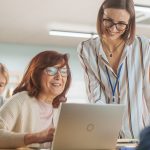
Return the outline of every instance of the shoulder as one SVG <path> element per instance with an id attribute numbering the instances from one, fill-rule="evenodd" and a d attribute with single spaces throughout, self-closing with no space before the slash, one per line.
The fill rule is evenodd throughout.
<path id="1" fill-rule="evenodd" d="M 12 96 L 9 100 L 13 101 L 14 100 L 19 100 L 21 104 L 25 99 L 26 99 L 30 98 L 27 91 L 24 91 L 20 92 Z"/>
<path id="2" fill-rule="evenodd" d="M 136 36 L 137 39 L 138 37 L 143 41 L 141 42 L 145 42 L 149 43 L 150 41 L 150 39 L 144 36 Z"/>
<path id="3" fill-rule="evenodd" d="M 143 36 L 137 36 L 135 39 L 134 43 L 133 44 L 134 48 L 135 46 L 135 50 L 136 52 L 139 48 L 140 51 L 139 52 L 140 55 L 138 56 L 142 56 L 143 64 L 146 68 L 148 63 L 149 65 L 150 63 L 150 39 L 147 38 Z"/>
<path id="4" fill-rule="evenodd" d="M 4 105 L 4 107 L 8 109 L 9 107 L 13 108 L 18 109 L 22 107 L 25 101 L 26 102 L 29 98 L 30 100 L 30 98 L 27 92 L 25 91 L 21 91 L 23 92 L 20 92 L 12 96 L 8 99 Z"/>
<path id="5" fill-rule="evenodd" d="M 133 43 L 133 47 L 137 48 L 136 49 L 141 46 L 143 55 L 144 57 L 148 57 L 150 54 L 149 55 L 150 51 L 150 39 L 147 38 L 143 36 L 136 36 L 134 42 Z"/>
<path id="6" fill-rule="evenodd" d="M 149 39 L 144 36 L 136 36 L 134 41 L 133 44 L 137 45 L 138 44 L 139 46 L 140 41 L 141 41 L 143 49 L 144 48 L 146 48 L 150 46 L 150 39 Z"/>
<path id="7" fill-rule="evenodd" d="M 79 55 L 83 55 L 88 56 L 93 54 L 94 52 L 95 54 L 95 50 L 100 48 L 99 47 L 100 42 L 99 37 L 95 37 L 97 38 L 91 38 L 85 41 L 82 41 L 78 46 L 77 51 Z"/>
<path id="8" fill-rule="evenodd" d="M 97 46 L 96 45 L 99 41 L 99 37 L 95 37 L 97 38 L 91 38 L 87 40 L 83 41 L 78 45 L 85 48 L 90 48 L 91 47 L 92 49 L 93 46 Z"/>

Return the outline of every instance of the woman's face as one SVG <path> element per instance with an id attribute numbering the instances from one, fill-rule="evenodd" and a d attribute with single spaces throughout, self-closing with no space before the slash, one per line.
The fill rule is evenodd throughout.
<path id="1" fill-rule="evenodd" d="M 115 40 L 120 38 L 123 33 L 124 35 L 124 33 L 126 30 L 127 29 L 130 17 L 130 15 L 125 9 L 121 9 L 107 8 L 108 9 L 104 9 L 103 21 L 104 31 L 104 36 L 105 36 L 111 40 Z"/>
<path id="2" fill-rule="evenodd" d="M 53 98 L 54 98 L 59 95 L 63 92 L 67 81 L 68 71 L 66 66 L 63 66 L 62 68 L 62 63 L 51 67 L 46 67 L 48 68 L 44 69 L 41 79 L 42 94 L 45 94 L 45 96 L 49 96 Z"/>
<path id="3" fill-rule="evenodd" d="M 0 96 L 2 94 L 5 88 L 6 84 L 6 79 L 3 74 L 0 73 Z"/>

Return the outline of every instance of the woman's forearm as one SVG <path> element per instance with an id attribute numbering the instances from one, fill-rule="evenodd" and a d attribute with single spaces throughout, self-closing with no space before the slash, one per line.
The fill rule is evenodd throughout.
<path id="1" fill-rule="evenodd" d="M 49 128 L 40 132 L 32 133 L 25 134 L 24 138 L 24 142 L 26 146 L 27 145 L 35 143 L 40 143 L 49 142 L 53 140 L 53 138 L 54 128 Z"/>
<path id="2" fill-rule="evenodd" d="M 24 135 L 26 134 L 18 133 L 11 132 L 1 129 L 0 130 L 0 148 L 16 148 L 25 146 L 24 141 Z"/>

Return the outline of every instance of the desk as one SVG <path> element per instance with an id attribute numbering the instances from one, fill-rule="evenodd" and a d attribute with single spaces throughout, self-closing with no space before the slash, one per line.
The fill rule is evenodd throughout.
<path id="1" fill-rule="evenodd" d="M 117 142 L 117 147 L 116 145 L 117 149 L 118 149 L 122 147 L 131 148 L 135 148 L 138 144 L 139 141 L 136 139 L 118 139 Z"/>
<path id="2" fill-rule="evenodd" d="M 23 148 L 11 149 L 0 149 L 1 150 L 51 150 L 49 149 L 43 149 L 33 148 L 29 148 L 25 147 Z M 130 146 L 128 147 L 132 146 L 130 147 L 136 147 L 134 146 L 133 146 L 129 145 L 131 146 L 127 145 L 129 146 L 124 146 L 126 147 Z M 119 150 L 120 146 L 117 148 L 115 149 L 118 150 Z"/>
<path id="3" fill-rule="evenodd" d="M 117 144 L 117 148 L 115 149 L 119 150 L 119 149 L 124 147 L 125 148 L 133 148 L 133 149 L 138 145 L 134 143 L 129 143 L 131 144 Z"/>
<path id="4" fill-rule="evenodd" d="M 134 148 L 138 145 L 135 143 L 127 143 L 129 144 L 125 143 L 119 143 L 118 145 L 117 143 L 116 150 L 119 150 L 119 148 L 124 147 L 130 147 Z M 0 149 L 1 150 L 49 150 L 51 149 L 46 149 L 36 148 L 22 147 L 23 148 L 11 149 Z"/>
<path id="5" fill-rule="evenodd" d="M 1 150 L 51 150 L 49 149 L 44 149 L 34 148 L 22 147 L 23 148 L 18 148 L 14 149 L 16 148 L 12 149 L 0 149 Z"/>

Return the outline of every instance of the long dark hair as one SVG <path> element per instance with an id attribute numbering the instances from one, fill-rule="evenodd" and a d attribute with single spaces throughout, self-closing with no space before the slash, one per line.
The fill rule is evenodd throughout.
<path id="1" fill-rule="evenodd" d="M 111 8 L 120 9 L 124 9 L 130 14 L 130 18 L 127 30 L 125 32 L 122 36 L 123 39 L 129 44 L 131 44 L 135 38 L 135 12 L 133 0 L 105 0 L 102 4 L 99 10 L 97 18 L 97 31 L 100 37 L 101 36 L 103 35 L 103 19 L 104 9 Z"/>
<path id="2" fill-rule="evenodd" d="M 27 91 L 29 96 L 37 98 L 39 93 L 40 93 L 41 89 L 41 78 L 43 70 L 48 67 L 53 66 L 64 61 L 65 63 L 62 65 L 66 65 L 68 70 L 68 74 L 66 83 L 64 91 L 53 100 L 53 107 L 58 107 L 60 102 L 65 101 L 66 101 L 66 94 L 70 86 L 71 80 L 71 76 L 70 69 L 68 63 L 68 54 L 62 54 L 55 51 L 43 51 L 35 56 L 30 62 L 24 75 L 21 82 L 20 83 L 16 88 L 13 93 L 14 94 L 15 94 L 22 91 Z"/>

